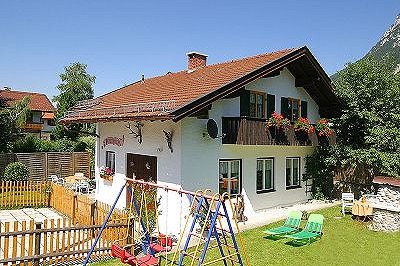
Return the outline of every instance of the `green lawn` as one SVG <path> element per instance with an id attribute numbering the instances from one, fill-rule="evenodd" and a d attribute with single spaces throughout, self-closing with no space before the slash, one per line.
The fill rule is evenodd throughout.
<path id="1" fill-rule="evenodd" d="M 322 239 L 305 246 L 296 247 L 286 244 L 287 240 L 281 239 L 276 241 L 264 238 L 263 229 L 273 227 L 283 222 L 277 223 L 243 232 L 247 251 L 250 259 L 251 265 L 289 265 L 293 266 L 302 265 L 381 265 L 400 266 L 400 233 L 386 233 L 369 231 L 364 223 L 352 220 L 351 215 L 347 215 L 343 218 L 336 218 L 341 216 L 339 207 L 328 208 L 317 212 L 325 215 L 324 232 Z M 112 260 L 100 263 L 92 264 L 97 266 L 114 265 L 125 265 L 116 260 Z M 208 257 L 216 257 L 217 250 L 213 250 Z M 213 265 L 223 265 L 222 261 L 221 263 Z"/>

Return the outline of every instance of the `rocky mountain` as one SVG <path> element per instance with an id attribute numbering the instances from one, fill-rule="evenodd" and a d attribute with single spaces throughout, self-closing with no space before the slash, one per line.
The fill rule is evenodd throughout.
<path id="1" fill-rule="evenodd" d="M 372 56 L 379 60 L 387 60 L 391 63 L 394 63 L 394 70 L 399 73 L 400 69 L 400 13 L 396 18 L 396 19 L 393 25 L 386 31 L 382 37 L 372 48 L 361 60 L 368 56 Z M 343 70 L 341 70 L 331 76 L 331 78 L 334 82 L 338 78 L 338 74 Z"/>
<path id="2" fill-rule="evenodd" d="M 393 25 L 386 31 L 382 37 L 374 47 L 368 52 L 366 56 L 372 56 L 380 60 L 384 60 L 392 58 L 397 65 L 397 71 L 400 70 L 400 13 L 396 18 L 396 19 Z"/>

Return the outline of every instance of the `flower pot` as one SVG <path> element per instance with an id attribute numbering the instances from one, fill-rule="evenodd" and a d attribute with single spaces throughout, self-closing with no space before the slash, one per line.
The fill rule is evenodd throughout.
<path id="1" fill-rule="evenodd" d="M 323 135 L 322 136 L 318 135 L 317 134 L 318 138 L 318 142 L 319 146 L 329 146 L 329 141 L 327 136 Z"/>
<path id="2" fill-rule="evenodd" d="M 302 130 L 298 130 L 296 131 L 295 132 L 296 140 L 298 141 L 299 145 L 303 146 L 310 145 L 310 141 L 308 135 L 308 133 Z"/>
<path id="3" fill-rule="evenodd" d="M 274 144 L 281 145 L 286 145 L 288 140 L 283 128 L 282 127 L 272 126 L 268 128 L 270 129 L 269 130 L 274 143 Z"/>
<path id="4" fill-rule="evenodd" d="M 101 179 L 102 178 L 108 181 L 112 182 L 113 180 L 113 176 L 111 175 L 101 175 Z"/>

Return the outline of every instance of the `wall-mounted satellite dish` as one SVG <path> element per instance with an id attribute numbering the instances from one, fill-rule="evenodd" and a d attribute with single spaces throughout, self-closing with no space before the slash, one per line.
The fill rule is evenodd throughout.
<path id="1" fill-rule="evenodd" d="M 209 136 L 213 139 L 218 138 L 218 128 L 217 124 L 214 119 L 209 119 L 207 122 L 207 131 Z"/>

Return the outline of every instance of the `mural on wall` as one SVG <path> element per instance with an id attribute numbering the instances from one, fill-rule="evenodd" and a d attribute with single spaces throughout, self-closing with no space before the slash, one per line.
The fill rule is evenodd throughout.
<path id="1" fill-rule="evenodd" d="M 116 137 L 111 137 L 113 136 L 107 137 L 103 140 L 101 148 L 103 148 L 102 149 L 108 145 L 113 145 L 121 147 L 124 145 L 124 135 L 122 135 L 122 138 Z"/>

